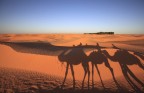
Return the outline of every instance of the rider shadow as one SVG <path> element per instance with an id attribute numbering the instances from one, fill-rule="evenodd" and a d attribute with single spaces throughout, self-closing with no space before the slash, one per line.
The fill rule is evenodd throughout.
<path id="1" fill-rule="evenodd" d="M 122 72 L 124 76 L 127 81 L 135 91 L 140 92 L 141 92 L 141 91 L 131 79 L 130 76 L 136 81 L 143 87 L 144 87 L 144 83 L 140 81 L 128 67 L 128 65 L 137 65 L 142 69 L 144 69 L 144 67 L 141 63 L 139 59 L 135 56 L 129 53 L 128 51 L 124 50 L 118 49 L 113 56 L 109 55 L 107 51 L 106 50 L 102 52 L 104 52 L 104 53 L 110 60 L 119 62 L 119 64 L 121 68 Z"/>
<path id="2" fill-rule="evenodd" d="M 107 58 L 103 53 L 100 48 L 98 43 L 97 42 L 98 51 L 94 51 L 90 53 L 89 58 L 90 62 L 91 60 L 92 66 L 92 86 L 94 89 L 94 65 L 98 73 L 101 83 L 103 88 L 106 89 L 103 82 L 101 77 L 100 72 L 97 65 L 100 64 L 104 63 L 105 65 L 110 71 L 112 75 L 113 79 L 115 83 L 119 90 L 120 88 L 120 86 L 116 80 L 115 77 L 113 69 L 110 65 Z"/>

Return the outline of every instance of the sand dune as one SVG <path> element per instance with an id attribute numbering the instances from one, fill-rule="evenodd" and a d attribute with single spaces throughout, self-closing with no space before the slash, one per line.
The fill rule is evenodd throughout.
<path id="1" fill-rule="evenodd" d="M 137 78 L 144 84 L 144 70 L 140 67 L 139 67 L 137 62 L 144 64 L 143 56 L 144 51 L 143 46 L 144 35 L 94 35 L 72 34 L 50 34 L 46 35 L 42 34 L 42 35 L 37 34 L 33 35 L 29 34 L 25 35 L 21 34 L 17 35 L 13 34 L 5 34 L 0 36 L 0 42 L 16 42 L 12 48 L 6 45 L 0 44 L 0 57 L 1 55 L 0 62 L 0 81 L 1 79 L 0 87 L 0 91 L 14 92 L 27 93 L 25 92 L 36 93 L 76 93 L 94 93 L 96 92 L 101 93 L 108 92 L 113 93 L 117 92 L 122 93 L 129 93 L 144 92 L 141 83 L 136 82 Z M 92 89 L 92 79 L 90 75 L 90 89 L 88 90 L 87 82 L 88 78 L 86 77 L 85 85 L 83 90 L 81 89 L 83 76 L 84 76 L 84 71 L 81 65 L 82 64 L 74 65 L 74 69 L 76 81 L 76 89 L 72 90 L 73 84 L 71 73 L 69 69 L 67 78 L 63 90 L 60 87 L 63 81 L 64 75 L 65 77 L 66 61 L 62 64 L 58 58 L 58 55 L 62 53 L 62 51 L 67 50 L 66 54 L 73 50 L 73 45 L 78 46 L 81 41 L 82 45 L 78 50 L 84 47 L 84 53 L 88 56 L 92 52 L 97 50 L 96 43 L 99 43 L 99 45 L 108 48 L 102 48 L 102 51 L 105 50 L 112 56 L 113 56 L 117 53 L 119 49 L 112 49 L 112 42 L 116 46 L 122 49 L 130 50 L 126 52 L 122 51 L 117 54 L 121 54 L 123 64 L 126 64 L 126 67 L 120 66 L 121 62 L 119 60 L 115 61 L 111 60 L 112 59 L 107 58 L 109 63 L 113 70 L 116 80 L 122 89 L 118 89 L 112 77 L 110 70 L 106 67 L 104 63 L 102 64 L 98 64 L 98 68 L 100 72 L 105 88 L 105 90 L 100 81 L 100 78 L 95 68 L 94 77 L 95 82 L 94 89 Z M 90 72 L 92 73 L 91 63 L 89 61 Z M 132 81 L 125 79 L 129 77 Z M 129 62 L 128 59 L 133 59 Z M 131 86 L 128 81 L 132 83 Z M 74 52 L 72 55 L 76 55 Z M 125 73 L 127 71 L 128 75 Z"/>
<path id="2" fill-rule="evenodd" d="M 136 40 L 140 40 L 144 39 L 144 35 L 125 35 L 121 34 L 111 35 L 96 35 L 80 34 L 16 34 L 18 35 L 12 34 L 4 34 L 0 35 L 0 40 L 7 41 L 22 41 L 20 42 L 25 41 L 46 41 L 52 44 L 57 45 L 63 45 L 68 46 L 68 45 L 70 46 L 74 44 L 78 45 L 81 41 L 84 44 L 88 43 L 89 44 L 93 44 L 93 45 L 97 42 L 102 42 L 117 41 L 125 41 Z"/>

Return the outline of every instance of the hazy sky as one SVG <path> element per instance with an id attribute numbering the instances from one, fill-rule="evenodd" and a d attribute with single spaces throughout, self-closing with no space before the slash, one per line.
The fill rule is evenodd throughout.
<path id="1" fill-rule="evenodd" d="M 131 33 L 144 34 L 144 0 L 0 0 L 0 33 L 80 33 L 89 32 L 110 31 L 114 31 L 114 32 L 119 34 L 126 33 Z"/>

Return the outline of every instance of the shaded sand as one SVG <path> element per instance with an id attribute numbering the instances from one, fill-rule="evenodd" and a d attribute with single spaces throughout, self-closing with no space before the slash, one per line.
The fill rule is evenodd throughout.
<path id="1" fill-rule="evenodd" d="M 0 80 L 2 81 L 0 84 L 0 91 L 9 91 L 25 93 L 29 92 L 30 93 L 65 93 L 82 93 L 92 93 L 99 92 L 97 93 L 110 92 L 108 93 L 115 92 L 126 93 L 131 92 L 129 93 L 134 93 L 136 92 L 125 79 L 120 66 L 118 62 L 114 62 L 109 59 L 108 60 L 110 64 L 114 71 L 114 74 L 118 83 L 119 83 L 122 88 L 120 92 L 120 89 L 119 91 L 113 79 L 109 69 L 104 64 L 98 64 L 98 67 L 103 81 L 106 88 L 106 90 L 104 90 L 97 72 L 95 68 L 94 72 L 95 88 L 91 90 L 92 86 L 91 84 L 90 86 L 90 90 L 87 89 L 87 82 L 86 80 L 85 82 L 85 86 L 84 90 L 81 90 L 81 82 L 83 78 L 84 74 L 84 71 L 81 65 L 82 64 L 76 65 L 74 67 L 76 82 L 76 90 L 72 90 L 72 77 L 70 69 L 69 70 L 67 80 L 63 90 L 60 89 L 60 86 L 63 80 L 65 72 L 66 67 L 66 63 L 62 64 L 58 59 L 58 55 L 53 56 L 50 54 L 46 55 L 32 54 L 28 53 L 24 53 L 17 51 L 13 50 L 11 47 L 4 45 L 0 44 Z M 112 43 L 121 48 L 129 50 L 129 53 L 135 56 L 140 60 L 140 62 L 144 64 L 144 60 L 143 59 L 144 55 L 139 56 L 139 53 L 138 55 L 134 55 L 134 52 L 130 52 L 132 50 L 138 51 L 143 53 L 144 51 L 143 45 L 144 35 L 94 35 L 72 34 L 45 34 L 47 35 L 41 34 L 42 35 L 37 34 L 33 35 L 29 34 L 25 35 L 21 34 L 16 35 L 14 34 L 3 34 L 5 35 L 0 35 L 0 41 L 19 42 L 43 42 L 58 46 L 71 46 L 80 44 L 80 41 L 84 46 L 87 42 L 88 45 L 95 45 L 98 41 L 101 47 L 102 46 L 112 47 Z M 144 83 L 144 70 L 141 69 L 138 65 L 134 64 L 127 67 L 131 68 L 130 69 L 136 76 L 139 79 Z M 101 49 L 103 50 L 107 50 L 110 55 L 114 55 L 117 50 L 118 49 L 112 49 L 106 48 L 108 49 Z M 131 77 L 131 78 L 141 91 L 143 91 L 142 86 L 139 84 Z M 96 50 L 98 49 L 91 49 L 93 50 L 85 51 L 86 55 L 88 55 L 94 50 L 98 51 Z M 89 61 L 90 71 L 91 73 L 91 64 Z M 19 49 L 24 50 L 24 47 Z M 41 52 L 46 52 L 50 53 L 47 51 L 43 51 Z M 44 83 L 44 82 L 48 82 L 49 83 Z M 91 81 L 91 76 L 90 79 Z M 86 79 L 87 80 L 87 76 Z"/>
<path id="2" fill-rule="evenodd" d="M 63 64 L 59 61 L 57 56 L 52 56 L 32 54 L 24 53 L 20 53 L 15 51 L 8 46 L 2 45 L 0 45 L 1 56 L 0 60 L 1 62 L 0 66 L 11 67 L 13 68 L 26 69 L 41 72 L 42 72 L 46 73 L 60 76 L 64 77 L 64 75 L 66 67 L 66 63 Z M 98 65 L 99 68 L 103 79 L 108 79 L 112 78 L 111 73 L 110 75 L 109 69 L 103 64 Z M 81 64 L 77 65 L 74 65 L 75 76 L 77 80 L 82 80 L 84 73 L 83 69 L 81 65 Z M 119 62 L 112 62 L 110 59 L 109 62 L 116 73 L 116 77 L 122 75 L 120 67 L 118 63 Z M 107 49 L 110 54 L 113 55 L 116 51 L 117 50 Z M 99 80 L 99 76 L 98 78 L 97 74 L 95 70 L 95 76 L 97 81 Z M 69 73 L 68 78 L 72 78 L 70 70 L 69 69 Z M 92 51 L 86 52 L 87 56 L 94 50 L 90 50 Z M 90 69 L 91 71 L 91 64 L 89 61 Z M 139 72 L 138 68 L 136 65 L 137 72 Z M 141 60 L 140 58 L 141 62 L 143 62 L 142 58 Z M 105 74 L 106 73 L 108 74 Z"/>
<path id="3" fill-rule="evenodd" d="M 0 41 L 20 41 L 18 42 L 27 41 L 45 41 L 55 45 L 70 46 L 72 46 L 74 44 L 76 45 L 80 43 L 81 41 L 84 44 L 90 44 L 95 45 L 97 41 L 98 42 L 102 42 L 119 41 L 131 41 L 140 40 L 144 40 L 144 35 L 125 35 L 121 34 L 111 35 L 96 35 L 92 34 L 94 35 L 84 34 L 1 34 L 0 37 Z"/>
<path id="4" fill-rule="evenodd" d="M 132 45 L 135 45 L 143 47 L 144 45 L 144 39 L 140 39 L 138 40 L 132 40 L 120 41 L 110 41 L 113 43 L 120 43 Z"/>

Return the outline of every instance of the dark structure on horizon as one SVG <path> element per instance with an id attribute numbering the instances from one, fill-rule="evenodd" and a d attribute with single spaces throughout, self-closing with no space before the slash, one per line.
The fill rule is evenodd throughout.
<path id="1" fill-rule="evenodd" d="M 113 35 L 115 33 L 113 32 L 99 32 L 95 33 L 83 33 L 86 34 L 100 34 L 98 35 L 104 34 L 108 34 Z"/>

